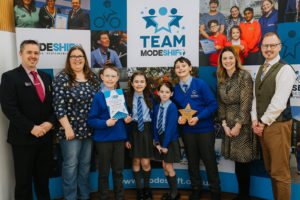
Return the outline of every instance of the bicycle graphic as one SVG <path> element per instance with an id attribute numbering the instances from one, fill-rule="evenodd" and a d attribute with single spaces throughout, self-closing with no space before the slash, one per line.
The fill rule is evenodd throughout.
<path id="1" fill-rule="evenodd" d="M 107 22 L 113 28 L 118 28 L 120 26 L 121 22 L 119 18 L 112 15 L 114 15 L 118 13 L 111 9 L 110 10 L 111 12 L 106 15 L 105 16 L 105 12 L 102 16 L 94 18 L 94 23 L 95 27 L 100 28 L 104 27 L 104 26 Z M 111 6 L 111 2 L 109 0 L 105 0 L 103 4 L 105 6 L 103 7 L 110 8 Z"/>

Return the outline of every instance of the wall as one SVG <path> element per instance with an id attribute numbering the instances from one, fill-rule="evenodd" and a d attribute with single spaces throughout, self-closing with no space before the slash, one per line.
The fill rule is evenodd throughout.
<path id="1" fill-rule="evenodd" d="M 7 139 L 8 121 L 2 112 L 0 107 L 0 200 L 8 200 L 13 199 L 14 187 L 15 183 L 14 178 L 12 154 L 10 145 L 6 141 Z M 15 33 L 0 31 L 0 74 L 2 77 L 2 73 L 8 70 L 15 68 L 17 64 L 16 45 L 16 40 Z"/>

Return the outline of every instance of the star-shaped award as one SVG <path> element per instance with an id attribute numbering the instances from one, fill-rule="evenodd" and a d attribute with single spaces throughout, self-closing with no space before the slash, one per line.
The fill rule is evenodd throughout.
<path id="1" fill-rule="evenodd" d="M 186 104 L 188 105 L 183 109 L 179 109 L 180 114 L 181 113 L 183 121 L 185 119 L 189 121 L 190 120 L 191 120 L 194 114 L 198 112 L 196 110 L 192 110 L 190 104 Z"/>

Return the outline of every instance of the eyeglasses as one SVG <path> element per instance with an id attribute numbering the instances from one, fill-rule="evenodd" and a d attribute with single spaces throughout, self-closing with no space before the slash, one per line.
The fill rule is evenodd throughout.
<path id="1" fill-rule="evenodd" d="M 270 46 L 271 49 L 275 49 L 277 46 L 278 45 L 282 44 L 280 43 L 276 44 L 263 44 L 260 46 L 264 49 L 268 49 Z"/>
<path id="2" fill-rule="evenodd" d="M 80 60 L 84 58 L 84 56 L 70 56 L 70 59 L 75 60 Z"/>
<path id="3" fill-rule="evenodd" d="M 217 25 L 214 25 L 210 26 L 210 28 L 215 28 L 219 26 Z"/>

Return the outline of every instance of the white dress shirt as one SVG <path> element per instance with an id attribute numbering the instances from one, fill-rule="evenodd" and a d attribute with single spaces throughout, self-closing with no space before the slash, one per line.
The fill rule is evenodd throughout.
<path id="1" fill-rule="evenodd" d="M 276 86 L 274 95 L 271 100 L 271 101 L 266 110 L 261 118 L 262 122 L 268 125 L 271 125 L 278 117 L 284 110 L 286 108 L 287 102 L 290 97 L 292 88 L 295 82 L 296 76 L 295 71 L 288 65 L 284 65 L 279 71 L 276 76 Z M 255 91 L 255 87 L 253 87 L 253 92 L 254 96 L 252 104 L 252 108 L 251 115 L 252 121 L 257 120 L 256 100 Z M 266 74 L 275 63 L 279 62 L 280 58 L 279 54 L 276 58 L 269 62 L 268 63 L 270 64 L 266 72 Z M 261 77 L 257 77 L 255 78 L 259 78 Z"/>

